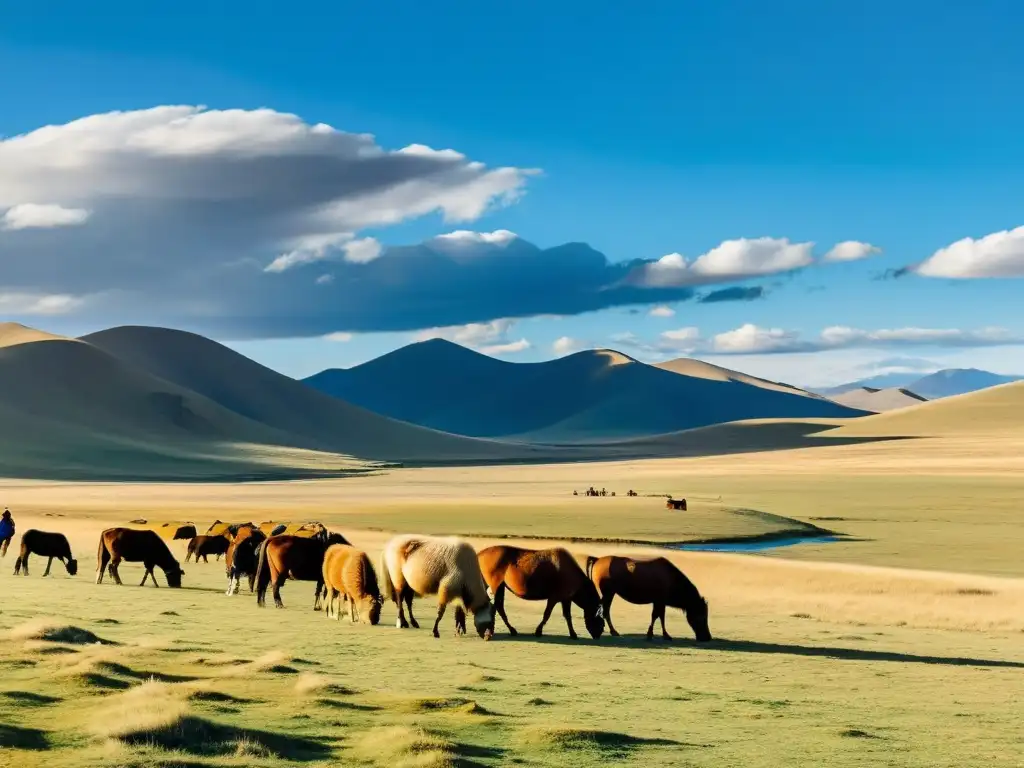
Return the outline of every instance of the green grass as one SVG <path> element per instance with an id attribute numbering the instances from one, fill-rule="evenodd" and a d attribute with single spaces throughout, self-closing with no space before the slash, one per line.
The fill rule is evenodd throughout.
<path id="1" fill-rule="evenodd" d="M 782 765 L 1017 766 L 1022 746 L 1017 713 L 1024 696 L 1024 637 L 1019 632 L 981 633 L 901 627 L 897 617 L 860 626 L 791 616 L 770 604 L 737 609 L 729 600 L 713 601 L 712 628 L 719 640 L 703 648 L 691 642 L 681 614 L 669 613 L 675 643 L 643 641 L 649 611 L 616 603 L 616 622 L 625 637 L 570 641 L 557 611 L 540 640 L 525 632 L 514 640 L 501 629 L 493 642 L 454 637 L 451 613 L 445 618 L 441 640 L 429 637 L 434 601 L 417 601 L 415 611 L 425 629 L 398 631 L 389 605 L 377 627 L 330 621 L 310 609 L 311 584 L 291 582 L 283 589 L 286 609 L 258 609 L 248 593 L 226 598 L 221 564 L 189 565 L 182 590 L 95 585 L 86 559 L 79 577 L 15 578 L 5 569 L 0 575 L 4 595 L 0 660 L 0 755 L 25 768 L 96 766 L 387 766 L 391 768 L 521 765 L 770 766 Z M 514 623 L 529 629 L 539 618 L 541 605 L 509 599 L 506 606 Z M 140 579 L 138 566 L 122 565 L 126 585 Z M 58 619 L 40 623 L 41 611 Z"/>

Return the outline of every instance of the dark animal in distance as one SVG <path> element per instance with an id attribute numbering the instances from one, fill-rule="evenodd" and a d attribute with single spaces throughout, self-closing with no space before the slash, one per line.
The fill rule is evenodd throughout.
<path id="1" fill-rule="evenodd" d="M 561 604 L 570 637 L 577 638 L 572 622 L 571 609 L 573 602 L 583 609 L 586 628 L 594 639 L 599 639 L 604 630 L 603 608 L 597 589 L 568 550 L 561 548 L 534 550 L 504 545 L 487 547 L 478 553 L 478 559 L 483 577 L 493 595 L 494 607 L 513 636 L 518 633 L 510 624 L 504 608 L 504 597 L 506 589 L 523 600 L 546 600 L 547 604 L 541 621 L 534 632 L 539 637 L 555 606 Z"/>
<path id="2" fill-rule="evenodd" d="M 168 532 L 171 528 L 175 529 L 173 535 L 171 536 L 172 540 L 187 540 L 192 539 L 198 534 L 194 524 L 188 523 L 181 525 L 174 523 L 164 523 L 159 527 Z"/>
<path id="3" fill-rule="evenodd" d="M 619 556 L 590 557 L 586 559 L 587 575 L 600 592 L 609 631 L 614 637 L 619 634 L 612 624 L 610 608 L 616 595 L 633 604 L 653 604 L 652 616 L 646 639 L 652 640 L 655 621 L 660 620 L 663 638 L 671 641 L 665 627 L 666 606 L 684 610 L 688 622 L 698 641 L 708 641 L 712 639 L 708 623 L 708 603 L 700 594 L 696 586 L 670 561 L 664 557 L 642 560 Z"/>
<path id="4" fill-rule="evenodd" d="M 334 607 L 334 617 L 340 621 L 342 604 L 348 604 L 350 621 L 354 623 L 360 618 L 372 625 L 378 624 L 383 600 L 371 561 L 365 552 L 346 544 L 332 544 L 325 552 L 322 569 L 323 597 L 329 598 L 325 608 L 326 617 L 331 619 L 331 612 Z M 339 599 L 339 606 L 335 609 L 335 599 Z"/>
<path id="5" fill-rule="evenodd" d="M 331 544 L 350 544 L 344 537 L 336 533 L 329 533 L 325 527 L 319 531 L 311 536 L 284 534 L 271 536 L 261 542 L 257 556 L 257 571 L 255 581 L 258 606 L 264 606 L 267 588 L 272 585 L 274 600 L 277 607 L 284 607 L 280 595 L 280 589 L 288 579 L 316 581 L 313 610 L 319 610 L 322 584 L 322 570 L 324 554 Z"/>
<path id="6" fill-rule="evenodd" d="M 154 586 L 159 587 L 153 569 L 159 567 L 164 573 L 169 587 L 179 588 L 184 572 L 162 538 L 155 531 L 124 528 L 112 528 L 103 531 L 100 537 L 98 552 L 96 584 L 102 583 L 104 572 L 108 569 L 117 584 L 122 584 L 118 571 L 119 564 L 123 561 L 144 563 L 145 571 L 140 587 L 152 576 Z"/>
<path id="7" fill-rule="evenodd" d="M 77 561 L 73 558 L 69 542 L 63 534 L 30 529 L 22 534 L 20 553 L 15 563 L 14 575 L 18 575 L 21 569 L 24 569 L 24 575 L 29 575 L 28 565 L 29 555 L 33 554 L 43 557 L 47 557 L 48 561 L 43 576 L 48 576 L 54 559 L 60 560 L 64 565 L 69 575 L 74 576 L 77 572 Z"/>
<path id="8" fill-rule="evenodd" d="M 260 544 L 268 537 L 256 527 L 240 527 L 232 539 L 225 555 L 225 566 L 228 582 L 227 595 L 238 594 L 240 581 L 241 576 L 248 576 L 250 594 L 254 592 L 258 561 L 258 551 Z"/>
<path id="9" fill-rule="evenodd" d="M 671 509 L 685 511 L 687 510 L 687 503 L 685 498 L 676 500 L 669 497 L 666 502 L 666 508 Z"/>
<path id="10" fill-rule="evenodd" d="M 199 534 L 189 541 L 185 562 L 188 562 L 191 556 L 198 562 L 200 557 L 208 564 L 208 555 L 215 555 L 217 559 L 226 553 L 230 544 L 229 538 L 225 535 L 215 535 Z"/>

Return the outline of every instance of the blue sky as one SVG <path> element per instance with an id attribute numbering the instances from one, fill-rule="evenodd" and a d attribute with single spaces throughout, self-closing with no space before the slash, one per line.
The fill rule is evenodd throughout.
<path id="1" fill-rule="evenodd" d="M 612 346 L 643 359 L 689 354 L 799 384 L 828 384 L 902 363 L 923 369 L 970 364 L 1008 373 L 1024 373 L 1023 234 L 1006 242 L 983 241 L 940 275 L 879 279 L 885 271 L 920 263 L 961 238 L 980 238 L 1024 225 L 1024 144 L 1019 139 L 1024 52 L 1018 42 L 1024 10 L 1012 2 L 887 3 L 739 2 L 645 4 L 643 13 L 572 2 L 343 4 L 311 2 L 283 10 L 281 4 L 185 2 L 158 10 L 127 2 L 1 4 L 0 49 L 0 83 L 0 135 L 9 137 L 92 115 L 173 105 L 203 105 L 215 110 L 267 108 L 348 132 L 369 134 L 387 151 L 414 144 L 453 149 L 488 166 L 541 170 L 524 178 L 518 199 L 466 220 L 447 223 L 437 212 L 406 214 L 395 224 L 369 215 L 355 235 L 391 246 L 414 244 L 454 230 L 509 231 L 544 250 L 570 241 L 586 243 L 615 263 L 679 253 L 691 261 L 727 240 L 770 238 L 813 244 L 815 260 L 840 241 L 868 242 L 882 250 L 862 259 L 732 280 L 707 287 L 761 286 L 767 295 L 751 302 L 651 301 L 565 316 L 506 319 L 466 309 L 476 328 L 440 332 L 518 361 L 536 360 L 585 346 Z M 264 322 L 213 322 L 219 291 L 237 290 L 205 272 L 222 241 L 174 218 L 190 256 L 179 272 L 204 275 L 174 294 L 161 271 L 144 269 L 143 260 L 174 261 L 173 236 L 155 245 L 133 233 L 89 241 L 109 263 L 92 269 L 92 252 L 55 239 L 29 246 L 60 249 L 61 259 L 44 254 L 53 273 L 83 272 L 82 286 L 68 278 L 50 286 L 40 269 L 0 272 L 6 294 L 101 295 L 103 287 L 152 294 L 145 301 L 68 303 L 69 311 L 39 314 L 27 300 L 8 301 L 8 317 L 61 332 L 80 333 L 114 322 L 175 324 L 200 330 L 292 376 L 359 362 L 424 334 L 415 328 L 321 339 L 322 321 L 295 324 L 307 338 L 256 338 L 281 318 L 312 313 L 307 296 L 290 282 L 286 293 L 245 282 L 252 299 L 232 304 L 231 319 L 269 307 Z M 15 197 L 25 180 L 5 181 L 0 167 L 0 209 L 59 202 L 60 178 L 38 199 Z M 425 282 L 417 306 L 451 300 L 448 291 Z M 814 342 L 823 329 L 838 326 L 859 331 L 827 346 Z M 715 336 L 747 327 L 742 345 L 716 344 Z M 941 334 L 875 333 L 903 329 L 946 331 Z M 672 316 L 649 316 L 655 305 L 674 310 Z M 67 199 L 88 197 L 79 187 Z"/>

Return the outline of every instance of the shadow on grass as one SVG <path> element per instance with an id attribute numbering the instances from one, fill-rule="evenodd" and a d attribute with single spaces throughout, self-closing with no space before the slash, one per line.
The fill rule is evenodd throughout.
<path id="1" fill-rule="evenodd" d="M 236 754 L 240 743 L 258 745 L 277 758 L 300 761 L 315 761 L 327 759 L 332 753 L 332 746 L 325 741 L 315 738 L 236 727 L 215 722 L 200 717 L 188 716 L 164 727 L 144 730 L 120 736 L 118 740 L 126 744 L 138 746 L 156 746 L 168 750 L 176 750 L 199 756 L 219 756 Z"/>
<path id="2" fill-rule="evenodd" d="M 516 637 L 498 633 L 492 642 L 511 642 L 561 645 L 580 647 L 589 645 L 616 648 L 633 648 L 646 651 L 667 651 L 681 649 L 791 655 L 798 656 L 828 658 L 838 660 L 896 662 L 996 668 L 1015 668 L 1024 669 L 1024 662 L 1008 660 L 922 655 L 889 651 L 806 645 L 761 642 L 757 641 L 718 639 L 705 643 L 698 642 L 691 638 L 676 638 L 667 642 L 657 635 L 654 640 L 648 640 L 642 635 L 612 637 L 605 635 L 596 641 L 582 633 L 576 640 L 564 635 L 545 635 L 538 637 L 532 634 L 521 633 Z"/>
<path id="3" fill-rule="evenodd" d="M 59 697 L 57 697 L 26 691 L 15 691 L 5 691 L 0 695 L 9 700 L 25 706 L 43 706 L 57 703 L 63 700 Z"/>
<path id="4" fill-rule="evenodd" d="M 5 748 L 36 751 L 43 751 L 51 749 L 46 731 L 9 724 L 0 723 L 0 747 Z"/>

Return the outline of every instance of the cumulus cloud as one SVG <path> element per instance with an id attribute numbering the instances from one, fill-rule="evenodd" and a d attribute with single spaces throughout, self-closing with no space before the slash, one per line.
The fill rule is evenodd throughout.
<path id="1" fill-rule="evenodd" d="M 481 348 L 480 351 L 490 355 L 499 355 L 512 354 L 524 351 L 531 348 L 531 343 L 524 338 L 515 341 L 501 344 L 489 345 Z"/>
<path id="2" fill-rule="evenodd" d="M 0 229 L 7 230 L 44 229 L 72 226 L 83 224 L 90 216 L 89 210 L 74 208 L 66 208 L 60 205 L 48 204 L 22 203 L 9 208 L 0 219 Z"/>
<path id="3" fill-rule="evenodd" d="M 941 249 L 913 269 L 917 274 L 928 277 L 953 278 L 1001 278 L 1024 277 L 1024 225 L 1013 229 L 993 233 L 978 239 L 967 237 Z"/>
<path id="4" fill-rule="evenodd" d="M 681 253 L 672 253 L 638 268 L 633 277 L 638 284 L 661 287 L 698 285 L 770 275 L 801 269 L 813 263 L 813 242 L 792 243 L 786 238 L 761 237 L 752 239 L 743 238 L 724 241 L 719 245 L 698 257 L 691 264 Z"/>
<path id="5" fill-rule="evenodd" d="M 580 350 L 583 346 L 582 342 L 571 337 L 563 336 L 555 340 L 552 345 L 553 352 L 559 355 L 566 355 Z"/>
<path id="6" fill-rule="evenodd" d="M 875 254 L 881 253 L 881 248 L 864 242 L 850 240 L 841 242 L 837 244 L 825 254 L 824 261 L 837 261 L 842 262 L 859 260 Z"/>
<path id="7" fill-rule="evenodd" d="M 649 311 L 649 316 L 663 318 L 673 317 L 675 315 L 675 311 L 671 308 L 667 306 L 656 306 Z"/>
<path id="8" fill-rule="evenodd" d="M 345 332 L 334 332 L 325 335 L 323 338 L 328 341 L 344 343 L 352 340 L 353 334 Z"/>
<path id="9" fill-rule="evenodd" d="M 461 326 L 425 329 L 414 335 L 414 340 L 421 341 L 436 338 L 445 339 L 490 355 L 514 354 L 532 348 L 531 343 L 526 339 L 510 340 L 509 334 L 516 324 L 515 319 L 504 318 L 484 323 L 472 323 Z"/>
<path id="10" fill-rule="evenodd" d="M 753 301 L 763 298 L 766 294 L 765 288 L 758 286 L 751 286 L 747 287 L 739 286 L 715 290 L 701 296 L 698 300 L 701 303 L 715 303 L 737 301 Z"/>
<path id="11" fill-rule="evenodd" d="M 36 315 L 43 316 L 68 314 L 82 307 L 86 302 L 86 298 L 64 294 L 57 294 L 45 295 L 29 293 L 0 293 L 0 312 L 18 315 Z"/>

